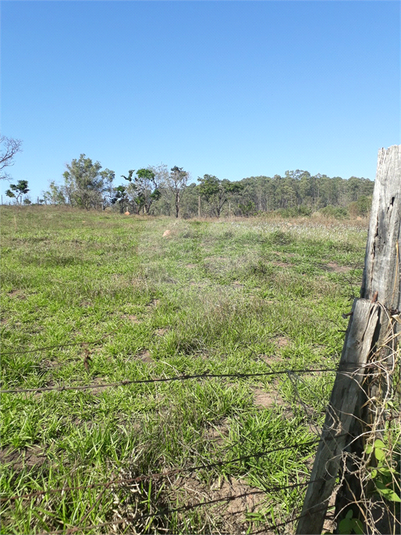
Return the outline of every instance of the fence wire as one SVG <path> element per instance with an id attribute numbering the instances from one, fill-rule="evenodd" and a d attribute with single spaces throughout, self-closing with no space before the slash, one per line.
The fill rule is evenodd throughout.
<path id="1" fill-rule="evenodd" d="M 21 508 L 27 500 L 36 500 L 48 495 L 64 494 L 83 490 L 99 488 L 99 494 L 76 526 L 65 526 L 60 530 L 42 532 L 57 535 L 71 535 L 78 532 L 84 533 L 90 531 L 100 532 L 109 528 L 114 532 L 119 528 L 137 533 L 135 526 L 149 527 L 148 522 L 199 509 L 225 504 L 251 496 L 265 496 L 287 490 L 305 489 L 308 485 L 319 481 L 308 481 L 286 485 L 271 486 L 263 490 L 254 490 L 171 508 L 167 508 L 135 516 L 129 515 L 125 518 L 115 518 L 109 521 L 86 525 L 91 515 L 99 509 L 107 493 L 119 493 L 125 488 L 130 490 L 141 483 L 154 483 L 174 477 L 182 477 L 201 470 L 210 470 L 214 468 L 259 458 L 286 450 L 296 450 L 317 445 L 319 438 L 310 441 L 285 445 L 224 461 L 198 464 L 190 467 L 140 475 L 128 478 L 114 478 L 105 482 L 79 486 L 66 486 L 59 488 L 50 488 L 28 493 L 1 498 L 2 505 L 9 507 L 13 504 Z M 388 381 L 396 369 L 395 359 L 391 370 L 379 359 L 362 367 L 354 366 L 344 366 L 333 368 L 313 368 L 274 370 L 256 373 L 202 374 L 184 375 L 137 380 L 126 380 L 105 384 L 73 385 L 20 389 L 1 389 L 0 394 L 14 394 L 37 393 L 49 391 L 62 392 L 68 390 L 81 390 L 167 382 L 216 379 L 241 379 L 271 376 L 286 376 L 292 386 L 295 398 L 305 415 L 305 419 L 312 428 L 314 424 L 308 405 L 302 401 L 298 387 L 303 380 L 301 376 L 306 374 L 323 373 L 345 374 L 351 377 L 362 372 L 368 377 L 374 377 L 385 374 Z M 249 527 L 259 522 L 264 529 L 248 532 L 253 535 L 264 533 L 273 533 L 290 526 L 292 531 L 296 522 L 306 515 L 291 516 L 286 522 L 264 522 L 261 515 L 258 521 L 248 520 Z M 399 421 L 399 413 L 392 411 L 390 415 L 387 406 L 382 405 L 376 409 L 382 421 Z M 376 437 L 384 431 L 376 425 L 366 433 L 370 437 Z M 328 503 L 324 503 L 327 521 L 334 522 L 340 511 L 327 514 Z M 52 512 L 39 507 L 41 514 L 52 516 Z M 248 508 L 233 514 L 246 517 Z M 347 474 L 347 464 L 345 460 L 343 474 Z M 357 438 L 350 436 L 348 446 Z M 160 533 L 165 532 L 167 528 L 160 527 Z M 362 508 L 362 504 L 355 500 L 356 505 Z M 389 394 L 386 399 L 386 404 L 390 399 Z M 318 428 L 313 431 L 318 435 Z M 392 344 L 393 338 L 387 342 Z"/>
<path id="2" fill-rule="evenodd" d="M 124 380 L 105 384 L 97 383 L 86 385 L 68 385 L 45 387 L 30 388 L 24 389 L 6 389 L 0 390 L 0 394 L 38 393 L 49 391 L 55 391 L 84 390 L 96 388 L 103 388 L 156 383 L 191 380 L 198 379 L 227 378 L 240 378 L 263 377 L 278 375 L 290 375 L 331 372 L 340 373 L 346 373 L 355 372 L 363 368 L 351 365 L 346 367 L 336 368 L 318 368 L 288 369 L 275 371 L 248 373 L 213 374 L 207 373 L 166 377 L 137 380 Z"/>

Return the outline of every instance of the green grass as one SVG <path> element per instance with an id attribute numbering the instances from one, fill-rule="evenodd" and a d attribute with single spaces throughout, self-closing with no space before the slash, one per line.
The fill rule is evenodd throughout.
<path id="1" fill-rule="evenodd" d="M 177 221 L 165 218 L 144 218 L 44 207 L 2 207 L 1 308 L 2 390 L 97 384 L 98 389 L 2 394 L 1 473 L 2 496 L 7 498 L 47 489 L 79 488 L 3 502 L 2 507 L 2 533 L 20 534 L 64 530 L 78 525 L 83 533 L 111 533 L 113 520 L 119 533 L 197 533 L 250 531 L 294 519 L 301 509 L 305 488 L 271 490 L 307 481 L 316 446 L 310 444 L 323 420 L 334 377 L 333 373 L 202 379 L 101 388 L 104 383 L 191 374 L 236 374 L 336 366 L 341 352 L 347 320 L 342 317 L 359 291 L 366 241 L 366 225 L 292 220 Z M 191 508 L 195 504 L 228 495 L 226 489 L 241 488 L 264 490 L 255 511 L 246 503 L 239 515 L 223 503 Z M 179 471 L 168 478 L 149 478 L 103 488 L 112 479 L 134 478 L 174 470 Z M 213 464 L 211 468 L 188 469 Z M 245 456 L 241 462 L 229 462 Z"/>

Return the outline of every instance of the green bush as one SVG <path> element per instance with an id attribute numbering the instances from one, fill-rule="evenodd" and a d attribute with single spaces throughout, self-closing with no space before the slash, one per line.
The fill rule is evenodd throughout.
<path id="1" fill-rule="evenodd" d="M 337 219 L 344 219 L 346 218 L 350 215 L 345 207 L 329 205 L 319 210 L 319 213 L 325 217 Z"/>
<path id="2" fill-rule="evenodd" d="M 351 216 L 358 217 L 356 216 L 364 217 L 368 215 L 371 209 L 372 200 L 372 196 L 361 196 L 358 200 L 353 202 L 348 205 L 348 210 Z"/>

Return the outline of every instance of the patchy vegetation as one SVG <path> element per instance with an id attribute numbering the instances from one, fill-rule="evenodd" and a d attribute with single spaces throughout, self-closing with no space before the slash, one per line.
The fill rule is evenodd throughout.
<path id="1" fill-rule="evenodd" d="M 329 223 L 322 220 L 172 220 L 40 206 L 23 208 L 2 207 L 2 286 L 1 290 L 2 390 L 32 389 L 91 385 L 90 389 L 2 394 L 2 440 L 1 447 L 2 529 L 11 533 L 65 532 L 77 526 L 80 533 L 145 533 L 276 532 L 293 531 L 293 522 L 300 512 L 319 430 L 334 379 L 334 372 L 306 373 L 304 369 L 333 369 L 339 361 L 347 320 L 341 316 L 350 310 L 350 299 L 359 293 L 366 239 L 366 222 Z M 201 377 L 179 381 L 144 382 L 151 379 L 204 374 L 230 377 Z M 102 386 L 129 380 L 124 386 Z"/>

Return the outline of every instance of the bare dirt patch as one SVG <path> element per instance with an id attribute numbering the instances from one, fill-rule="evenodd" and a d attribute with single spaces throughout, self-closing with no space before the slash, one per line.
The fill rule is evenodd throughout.
<path id="1" fill-rule="evenodd" d="M 144 350 L 137 354 L 137 356 L 144 362 L 148 362 L 149 363 L 153 362 L 153 360 L 151 356 L 151 354 L 148 350 Z"/>
<path id="2" fill-rule="evenodd" d="M 226 262 L 230 261 L 230 258 L 225 256 L 208 256 L 204 258 L 204 262 L 216 263 L 217 262 Z"/>
<path id="3" fill-rule="evenodd" d="M 106 388 L 101 386 L 104 384 L 102 378 L 94 378 L 92 384 L 96 384 L 100 386 L 96 387 L 94 387 L 88 390 L 88 393 L 92 394 L 94 396 L 101 394 L 105 392 Z"/>
<path id="4" fill-rule="evenodd" d="M 277 396 L 277 394 L 274 394 L 270 392 L 267 392 L 257 388 L 255 388 L 254 391 L 254 404 L 259 407 L 265 408 L 269 408 L 277 404 L 276 402 Z"/>
<path id="5" fill-rule="evenodd" d="M 288 405 L 283 399 L 280 395 L 276 389 L 269 391 L 267 391 L 256 387 L 252 389 L 254 393 L 254 402 L 255 406 L 262 408 L 284 407 L 284 406 Z"/>
<path id="6" fill-rule="evenodd" d="M 35 446 L 37 445 L 19 450 L 8 448 L 0 448 L 0 461 L 1 465 L 11 464 L 14 470 L 21 470 L 24 466 L 30 468 L 36 466 L 42 466 L 46 461 L 46 456 L 44 450 L 39 446 Z"/>
<path id="7" fill-rule="evenodd" d="M 196 268 L 196 264 L 193 264 L 189 263 L 188 265 L 187 263 L 185 267 L 191 269 Z"/>
<path id="8" fill-rule="evenodd" d="M 288 420 L 294 418 L 294 414 L 288 402 L 284 400 L 278 391 L 279 387 L 278 382 L 274 383 L 271 391 L 267 391 L 257 388 L 253 388 L 254 396 L 254 403 L 256 407 L 260 410 L 264 410 L 269 409 L 277 412 L 283 420 Z"/>
<path id="9" fill-rule="evenodd" d="M 159 336 L 163 336 L 170 330 L 167 328 L 160 328 L 155 331 L 156 336 L 157 335 Z"/>
<path id="10" fill-rule="evenodd" d="M 21 290 L 15 289 L 17 290 L 13 290 L 7 294 L 11 298 L 17 298 L 23 300 L 27 299 L 26 298 L 25 294 Z"/>
<path id="11" fill-rule="evenodd" d="M 262 355 L 258 355 L 258 359 L 263 361 L 264 362 L 270 367 L 275 364 L 280 363 L 278 362 L 283 362 L 283 360 L 282 358 L 275 355 L 271 355 L 261 354 Z"/>
<path id="12" fill-rule="evenodd" d="M 289 345 L 290 341 L 289 339 L 285 337 L 280 336 L 275 339 L 275 342 L 280 349 L 283 348 L 287 347 Z"/>
<path id="13" fill-rule="evenodd" d="M 136 315 L 124 315 L 121 317 L 129 319 L 132 323 L 136 324 L 140 324 L 141 322 Z"/>
<path id="14" fill-rule="evenodd" d="M 348 266 L 341 266 L 334 262 L 330 262 L 326 265 L 326 269 L 329 271 L 335 272 L 338 273 L 347 273 L 352 270 L 352 268 Z"/>
<path id="15" fill-rule="evenodd" d="M 215 517 L 220 517 L 222 526 L 223 533 L 242 534 L 249 527 L 246 521 L 246 513 L 254 513 L 261 509 L 262 504 L 265 500 L 265 493 L 257 488 L 251 487 L 244 482 L 233 478 L 226 480 L 220 479 L 216 481 L 209 487 L 193 478 L 185 478 L 180 477 L 174 482 L 173 489 L 189 507 L 205 501 L 205 507 L 213 508 Z M 271 532 L 267 531 L 263 533 L 270 535 Z"/>

